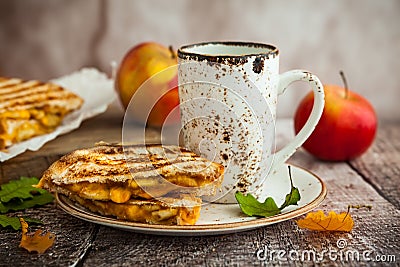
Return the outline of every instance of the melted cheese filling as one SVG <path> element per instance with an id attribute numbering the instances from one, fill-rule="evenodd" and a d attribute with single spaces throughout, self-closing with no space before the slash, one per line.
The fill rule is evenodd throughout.
<path id="1" fill-rule="evenodd" d="M 11 144 L 23 141 L 33 137 L 51 132 L 60 124 L 63 118 L 65 111 L 61 110 L 55 113 L 50 113 L 40 109 L 32 109 L 28 110 L 7 111 L 0 114 L 0 149 L 3 149 Z"/>
<path id="2" fill-rule="evenodd" d="M 81 197 L 86 199 L 106 201 L 110 200 L 116 203 L 126 203 L 132 196 L 139 197 L 146 199 L 149 199 L 166 195 L 176 189 L 174 185 L 167 183 L 161 183 L 155 179 L 145 179 L 143 183 L 141 182 L 141 186 L 145 186 L 148 192 L 144 190 L 133 180 L 127 181 L 123 183 L 105 184 L 107 183 L 99 183 L 81 182 L 73 184 L 63 184 L 62 188 L 66 189 L 71 192 Z M 195 179 L 185 176 L 177 175 L 167 179 L 172 183 L 179 186 L 192 187 L 199 186 Z"/>
<path id="3" fill-rule="evenodd" d="M 124 203 L 128 201 L 132 196 L 139 197 L 146 199 L 150 199 L 154 197 L 162 196 L 170 192 L 170 189 L 166 187 L 164 188 L 157 188 L 157 190 L 152 191 L 152 197 L 141 188 L 135 188 L 127 186 L 119 185 L 100 184 L 87 182 L 81 182 L 76 184 L 63 185 L 63 189 L 64 188 L 73 193 L 81 197 L 86 199 L 106 201 L 110 200 L 116 203 Z"/>
<path id="4" fill-rule="evenodd" d="M 187 207 L 166 207 L 156 202 L 142 205 L 128 204 L 119 204 L 108 201 L 96 201 L 86 200 L 79 198 L 74 199 L 82 205 L 88 208 L 94 212 L 100 213 L 104 215 L 111 215 L 124 220 L 153 224 L 176 225 L 194 225 L 197 221 L 200 215 L 201 206 Z"/>

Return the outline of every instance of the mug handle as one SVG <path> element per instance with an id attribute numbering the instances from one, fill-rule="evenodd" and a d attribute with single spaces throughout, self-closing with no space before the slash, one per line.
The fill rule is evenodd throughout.
<path id="1" fill-rule="evenodd" d="M 304 143 L 311 134 L 315 128 L 322 114 L 324 107 L 325 102 L 324 99 L 324 93 L 323 86 L 319 79 L 313 74 L 307 71 L 299 70 L 292 70 L 287 72 L 280 74 L 279 79 L 278 91 L 278 95 L 283 94 L 287 88 L 292 82 L 297 81 L 304 81 L 309 83 L 314 93 L 314 102 L 312 110 L 310 115 L 307 121 L 303 127 L 297 135 L 284 147 L 280 150 L 274 154 L 274 158 L 271 170 L 273 171 L 282 166 L 289 157 L 294 154 L 299 147 Z"/>

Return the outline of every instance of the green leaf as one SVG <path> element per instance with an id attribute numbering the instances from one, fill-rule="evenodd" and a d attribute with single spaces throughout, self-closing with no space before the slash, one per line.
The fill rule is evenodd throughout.
<path id="1" fill-rule="evenodd" d="M 47 192 L 46 190 L 37 188 L 34 188 L 33 185 L 35 185 L 39 182 L 38 178 L 34 177 L 29 178 L 27 177 L 22 177 L 18 180 L 13 180 L 7 183 L 0 186 L 1 187 L 0 194 L 0 201 L 4 203 L 4 202 L 8 202 L 13 199 L 15 198 L 26 199 L 35 196 L 31 193 L 34 192 L 42 193 Z"/>
<path id="2" fill-rule="evenodd" d="M 285 202 L 281 205 L 280 210 L 281 210 L 288 206 L 293 205 L 297 205 L 297 204 L 301 197 L 300 198 L 300 194 L 298 188 L 294 187 L 291 174 L 291 169 L 289 164 L 288 168 L 289 172 L 289 176 L 291 185 L 291 191 L 287 194 L 285 198 Z"/>
<path id="3" fill-rule="evenodd" d="M 276 203 L 272 197 L 267 197 L 264 203 L 259 202 L 255 197 L 250 194 L 244 195 L 240 192 L 237 192 L 235 195 L 236 199 L 238 202 L 243 213 L 249 216 L 267 217 L 279 214 L 282 210 L 288 206 L 293 205 L 297 205 L 297 204 L 301 197 L 298 188 L 294 187 L 291 175 L 291 171 L 290 166 L 288 166 L 289 170 L 289 175 L 291 186 L 290 192 L 286 196 L 284 202 L 279 208 Z"/>
<path id="4" fill-rule="evenodd" d="M 0 213 L 5 213 L 8 211 L 8 207 L 7 209 L 0 201 Z"/>
<path id="5" fill-rule="evenodd" d="M 12 226 L 11 227 L 15 230 L 17 230 L 21 228 L 20 222 L 18 217 L 9 217 L 5 215 L 0 215 L 0 224 L 4 227 Z"/>
<path id="6" fill-rule="evenodd" d="M 22 200 L 18 198 L 12 200 L 6 203 L 0 203 L 0 213 L 6 213 L 11 210 L 15 211 L 19 210 L 23 210 L 29 208 L 40 205 L 44 205 L 53 201 L 54 198 L 49 192 L 45 191 L 45 192 L 39 195 L 35 195 L 29 199 Z"/>
<path id="7" fill-rule="evenodd" d="M 301 197 L 300 198 L 300 194 L 298 188 L 292 187 L 291 192 L 287 194 L 285 198 L 285 202 L 282 204 L 280 208 L 281 210 L 288 206 L 293 205 L 297 205 L 297 204 Z"/>
<path id="8" fill-rule="evenodd" d="M 19 222 L 19 217 L 11 217 L 4 215 L 0 215 L 0 225 L 3 227 L 11 227 L 15 230 L 19 230 L 21 227 L 20 220 Z M 23 217 L 25 221 L 29 223 L 42 224 L 43 222 L 37 219 L 32 218 L 28 217 Z"/>
<path id="9" fill-rule="evenodd" d="M 255 197 L 250 194 L 244 195 L 240 192 L 236 192 L 235 196 L 241 208 L 241 209 L 246 215 L 251 216 L 256 216 L 267 217 L 275 215 L 280 213 L 280 210 L 273 199 L 269 196 L 264 202 L 264 203 L 259 202 Z"/>

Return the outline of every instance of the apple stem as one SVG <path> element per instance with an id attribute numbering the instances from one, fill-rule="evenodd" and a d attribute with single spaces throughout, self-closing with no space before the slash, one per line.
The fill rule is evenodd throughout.
<path id="1" fill-rule="evenodd" d="M 176 58 L 175 50 L 174 50 L 172 45 L 171 45 L 168 47 L 170 52 L 171 52 L 171 58 L 174 59 Z"/>
<path id="2" fill-rule="evenodd" d="M 345 90 L 345 97 L 343 98 L 347 98 L 348 96 L 348 86 L 347 81 L 345 77 L 344 73 L 341 69 L 340 72 L 340 74 L 344 84 Z"/>

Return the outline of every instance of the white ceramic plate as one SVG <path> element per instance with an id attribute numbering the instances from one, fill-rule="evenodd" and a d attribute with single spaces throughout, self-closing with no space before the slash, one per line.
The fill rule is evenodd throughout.
<path id="1" fill-rule="evenodd" d="M 66 212 L 74 216 L 87 221 L 124 230 L 150 234 L 178 236 L 195 236 L 224 234 L 248 230 L 280 222 L 297 217 L 310 211 L 319 205 L 323 200 L 328 192 L 323 182 L 319 177 L 308 171 L 299 167 L 291 165 L 294 186 L 299 187 L 301 198 L 297 206 L 290 206 L 283 210 L 281 214 L 265 218 L 249 217 L 242 213 L 238 204 L 207 204 L 202 206 L 201 215 L 196 225 L 190 226 L 176 226 L 154 225 L 130 222 L 116 219 L 111 217 L 103 216 L 89 211 L 62 195 L 56 195 L 56 199 L 62 209 Z M 290 191 L 290 181 L 288 175 L 287 164 L 269 176 L 266 181 L 264 189 L 268 196 L 272 196 L 278 204 L 283 203 L 285 195 Z"/>

